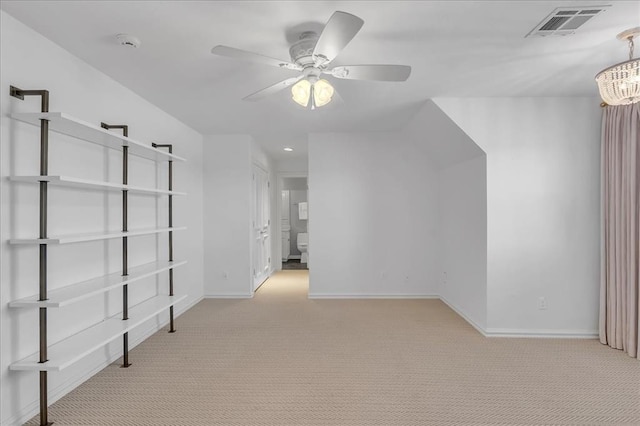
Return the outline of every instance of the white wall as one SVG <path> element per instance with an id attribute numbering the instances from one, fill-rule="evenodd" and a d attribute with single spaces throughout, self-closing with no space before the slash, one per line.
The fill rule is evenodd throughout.
<path id="1" fill-rule="evenodd" d="M 309 144 L 309 213 L 310 297 L 337 297 L 430 296 L 437 294 L 437 258 L 436 249 L 437 227 L 437 173 L 422 148 L 398 133 L 310 134 Z"/>
<path id="2" fill-rule="evenodd" d="M 271 245 L 272 271 L 275 263 L 279 261 L 279 235 L 273 236 L 276 209 L 278 201 L 274 183 L 276 179 L 272 159 L 257 145 L 252 136 L 246 135 L 209 135 L 204 137 L 204 170 L 205 264 L 204 268 L 205 286 L 205 297 L 230 297 L 247 298 L 253 296 L 252 258 L 253 254 L 252 216 L 254 197 L 252 189 L 252 168 L 254 164 L 268 172 L 270 183 L 271 228 L 272 232 Z"/>
<path id="3" fill-rule="evenodd" d="M 308 171 L 308 158 L 295 157 L 288 159 L 281 159 L 276 162 L 275 167 L 278 173 L 282 172 L 286 172 L 290 173 L 293 172 L 306 174 Z"/>
<path id="4" fill-rule="evenodd" d="M 307 181 L 307 177 L 284 177 L 283 180 L 283 190 L 301 190 L 306 191 L 308 188 Z"/>
<path id="5" fill-rule="evenodd" d="M 175 257 L 190 262 L 175 271 L 176 292 L 189 294 L 187 301 L 178 305 L 176 311 L 180 313 L 201 298 L 203 293 L 202 136 L 100 72 L 94 69 L 3 12 L 0 12 L 0 57 L 1 149 L 0 177 L 1 217 L 0 360 L 0 424 L 15 425 L 38 412 L 38 373 L 8 371 L 9 363 L 38 351 L 37 310 L 9 309 L 6 304 L 11 300 L 37 293 L 38 270 L 38 248 L 10 246 L 6 240 L 16 237 L 38 237 L 38 192 L 36 186 L 8 183 L 7 175 L 38 174 L 39 129 L 10 119 L 6 115 L 15 112 L 39 112 L 39 98 L 28 98 L 22 101 L 9 96 L 9 84 L 25 89 L 48 89 L 50 93 L 50 110 L 66 112 L 82 120 L 97 124 L 104 122 L 129 125 L 129 137 L 144 142 L 173 143 L 176 154 L 187 159 L 188 163 L 175 163 L 175 190 L 189 192 L 187 197 L 175 197 L 174 225 L 187 225 L 189 230 L 175 233 Z M 119 193 L 105 195 L 98 191 L 57 188 L 49 189 L 49 235 L 121 229 L 121 202 Z M 120 240 L 50 247 L 48 278 L 50 289 L 119 270 L 121 259 Z M 50 173 L 117 182 L 121 180 L 121 156 L 118 152 L 52 133 L 50 137 Z M 113 291 L 61 309 L 49 309 L 49 342 L 53 343 L 121 310 L 121 292 Z M 49 374 L 50 403 L 58 398 L 120 355 L 122 342 L 118 340 L 62 372 Z M 166 225 L 166 197 L 132 195 L 130 199 L 129 228 Z M 166 257 L 167 235 L 130 238 L 129 246 L 130 266 Z M 166 187 L 166 164 L 158 166 L 152 162 L 131 156 L 129 183 L 133 185 Z M 166 273 L 129 286 L 131 305 L 168 288 Z M 129 333 L 131 347 L 165 323 L 169 315 L 164 314 Z"/>
<path id="6" fill-rule="evenodd" d="M 250 249 L 251 237 L 251 137 L 246 135 L 213 136 L 205 136 L 204 147 L 204 186 L 205 248 L 204 281 L 205 297 L 252 297 L 251 259 Z"/>
<path id="7" fill-rule="evenodd" d="M 488 264 L 488 309 L 487 332 L 496 334 L 521 333 L 589 335 L 597 334 L 599 265 L 599 160 L 600 118 L 599 101 L 594 98 L 485 98 L 481 99 L 435 99 L 436 104 L 457 123 L 487 154 Z M 538 310 L 538 297 L 547 297 L 548 310 Z"/>
<path id="8" fill-rule="evenodd" d="M 439 282 L 439 296 L 480 330 L 486 328 L 487 304 L 487 225 L 486 182 L 486 156 L 481 156 L 455 164 L 441 170 L 439 175 L 440 189 L 439 187 L 440 227 L 439 243 L 441 276 Z"/>

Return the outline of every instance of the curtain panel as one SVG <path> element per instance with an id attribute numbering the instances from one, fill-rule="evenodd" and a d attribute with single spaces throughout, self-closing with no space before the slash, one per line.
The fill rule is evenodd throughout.
<path id="1" fill-rule="evenodd" d="M 603 113 L 601 155 L 602 166 L 601 173 L 602 195 L 601 199 L 602 217 L 601 260 L 600 325 L 599 329 L 600 341 L 614 348 L 626 351 L 631 357 L 640 358 L 640 291 L 639 282 L 640 246 L 640 102 L 631 105 L 615 106 L 605 106 Z"/>

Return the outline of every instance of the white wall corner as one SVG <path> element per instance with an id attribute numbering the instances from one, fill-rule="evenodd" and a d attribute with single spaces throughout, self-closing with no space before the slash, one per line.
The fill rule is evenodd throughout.
<path id="1" fill-rule="evenodd" d="M 473 327 L 481 334 L 487 338 L 488 335 L 484 327 L 483 327 L 467 315 L 459 308 L 455 305 L 442 296 L 439 296 L 439 299 L 466 321 Z"/>

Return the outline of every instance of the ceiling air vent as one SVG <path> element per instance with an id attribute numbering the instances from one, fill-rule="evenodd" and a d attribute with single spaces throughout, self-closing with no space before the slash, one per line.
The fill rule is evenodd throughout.
<path id="1" fill-rule="evenodd" d="M 557 8 L 530 31 L 525 37 L 559 35 L 565 35 L 574 34 L 577 29 L 595 16 L 603 12 L 607 8 L 611 5 L 601 5 L 603 6 L 571 7 Z"/>

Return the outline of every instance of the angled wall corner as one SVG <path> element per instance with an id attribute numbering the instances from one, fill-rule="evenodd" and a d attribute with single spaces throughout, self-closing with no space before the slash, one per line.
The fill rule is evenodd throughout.
<path id="1" fill-rule="evenodd" d="M 486 152 L 487 170 L 487 220 L 488 242 L 487 279 L 487 334 L 492 335 L 522 335 L 591 337 L 597 334 L 599 273 L 599 177 L 600 111 L 597 97 L 577 98 L 450 98 L 434 99 L 435 104 Z M 539 309 L 539 298 L 545 298 L 546 309 Z"/>
<path id="2" fill-rule="evenodd" d="M 431 100 L 427 100 L 401 132 L 422 150 L 438 170 L 437 178 L 438 182 L 438 274 L 437 279 L 440 298 L 482 333 L 485 333 L 487 318 L 487 215 L 486 156 L 483 150 L 446 114 Z"/>
<path id="3" fill-rule="evenodd" d="M 441 169 L 484 155 L 484 152 L 469 135 L 432 100 L 430 99 L 425 102 L 402 130 L 401 133 L 423 149 L 432 163 L 437 167 Z"/>

